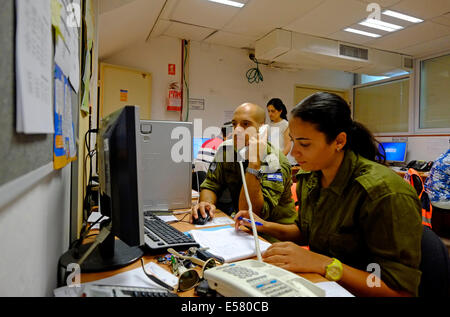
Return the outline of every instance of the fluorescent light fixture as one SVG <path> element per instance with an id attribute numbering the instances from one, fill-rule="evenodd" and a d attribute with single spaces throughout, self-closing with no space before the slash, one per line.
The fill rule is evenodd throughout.
<path id="1" fill-rule="evenodd" d="M 209 1 L 218 3 L 235 7 L 242 8 L 245 4 L 239 2 L 228 0 L 207 0 Z"/>
<path id="2" fill-rule="evenodd" d="M 385 31 L 392 32 L 397 31 L 403 29 L 403 28 L 404 27 L 393 24 L 381 21 L 382 20 L 372 19 L 367 19 L 359 23 L 361 25 L 367 26 L 367 27 L 379 29 Z"/>
<path id="3" fill-rule="evenodd" d="M 383 12 L 381 12 L 385 15 L 404 20 L 414 23 L 420 23 L 424 21 L 421 19 L 410 16 L 395 11 L 387 10 Z"/>
<path id="4" fill-rule="evenodd" d="M 366 36 L 371 37 L 377 38 L 382 36 L 381 35 L 373 33 L 363 31 L 351 28 L 347 28 L 343 30 L 349 32 L 350 32 Z"/>

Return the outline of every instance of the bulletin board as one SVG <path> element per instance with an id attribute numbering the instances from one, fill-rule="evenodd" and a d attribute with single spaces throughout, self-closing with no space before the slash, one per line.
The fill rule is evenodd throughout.
<path id="1" fill-rule="evenodd" d="M 0 132 L 0 189 L 3 185 L 53 162 L 53 154 L 54 134 L 24 134 L 16 132 L 16 90 L 15 57 L 15 30 L 16 26 L 15 15 L 15 0 L 2 0 L 0 3 L 0 46 L 2 50 L 0 57 Z M 79 96 L 72 90 L 71 94 L 74 126 L 78 127 Z"/>

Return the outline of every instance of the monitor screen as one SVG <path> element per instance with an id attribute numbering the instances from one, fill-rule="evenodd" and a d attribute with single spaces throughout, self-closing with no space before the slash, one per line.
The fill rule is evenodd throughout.
<path id="1" fill-rule="evenodd" d="M 193 159 L 196 159 L 199 151 L 204 142 L 205 142 L 210 139 L 208 138 L 193 138 Z"/>
<path id="2" fill-rule="evenodd" d="M 386 162 L 390 163 L 391 162 L 398 162 L 402 163 L 406 161 L 407 147 L 407 142 L 383 142 L 379 144 L 379 149 L 380 153 L 385 154 L 386 158 Z"/>
<path id="3" fill-rule="evenodd" d="M 86 260 L 86 267 L 82 268 L 86 271 L 101 271 L 125 266 L 139 259 L 143 254 L 139 247 L 144 244 L 144 222 L 141 178 L 142 172 L 140 138 L 139 139 L 140 123 L 139 106 L 127 106 L 101 119 L 97 142 L 100 203 L 100 213 L 110 218 L 102 225 L 111 225 L 111 232 L 107 240 L 98 247 L 100 255 L 94 255 Z"/>

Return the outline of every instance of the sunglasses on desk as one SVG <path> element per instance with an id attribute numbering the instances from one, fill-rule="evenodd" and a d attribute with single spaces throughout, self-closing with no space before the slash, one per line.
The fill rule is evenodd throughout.
<path id="1" fill-rule="evenodd" d="M 187 291 L 197 286 L 204 277 L 204 271 L 205 271 L 216 266 L 216 261 L 212 258 L 206 261 L 198 260 L 203 262 L 201 273 L 201 276 L 198 271 L 192 268 L 186 268 L 182 265 L 179 266 L 178 291 L 182 292 Z"/>
<path id="2" fill-rule="evenodd" d="M 187 268 L 180 264 L 178 266 L 178 273 L 179 279 L 178 286 L 178 290 L 183 292 L 191 289 L 198 285 L 203 278 L 205 269 L 207 270 L 216 266 L 216 262 L 214 258 L 211 258 L 205 261 L 195 257 L 191 256 L 185 256 L 180 254 L 170 247 L 167 251 L 174 255 L 178 259 L 188 260 L 197 265 L 202 267 L 201 276 L 198 271 L 192 268 Z"/>
<path id="3" fill-rule="evenodd" d="M 177 291 L 184 292 L 189 290 L 197 286 L 203 278 L 205 271 L 216 266 L 215 258 L 211 258 L 206 261 L 201 260 L 197 258 L 191 257 L 187 257 L 183 256 L 183 258 L 190 260 L 194 263 L 202 267 L 201 274 L 193 268 L 187 268 L 180 264 L 178 266 L 178 284 Z M 141 265 L 145 275 L 151 280 L 161 286 L 167 289 L 172 292 L 176 291 L 173 287 L 167 284 L 152 273 L 147 271 L 145 268 L 143 259 L 141 257 Z"/>

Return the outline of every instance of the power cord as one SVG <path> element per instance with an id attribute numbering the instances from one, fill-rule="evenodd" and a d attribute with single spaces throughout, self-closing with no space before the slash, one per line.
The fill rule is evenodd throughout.
<path id="1" fill-rule="evenodd" d="M 97 247 L 99 245 L 104 242 L 111 232 L 112 224 L 110 223 L 109 225 L 101 229 L 100 233 L 97 236 L 94 242 L 78 261 L 77 264 L 81 266 L 84 262 L 89 256 Z"/>
<path id="2" fill-rule="evenodd" d="M 250 198 L 248 192 L 245 176 L 245 173 L 243 165 L 242 160 L 239 160 L 239 164 L 240 168 L 244 191 L 247 202 L 249 215 L 250 216 L 252 231 L 254 238 L 256 252 L 257 258 L 259 262 L 263 262 L 262 259 L 257 231 L 253 215 L 252 206 Z"/>
<path id="3" fill-rule="evenodd" d="M 263 80 L 263 76 L 259 69 L 259 63 L 254 54 L 249 54 L 249 58 L 254 62 L 256 63 L 256 68 L 252 68 L 247 71 L 246 75 L 247 79 L 250 84 L 262 82 Z"/>
<path id="4" fill-rule="evenodd" d="M 189 100 L 190 96 L 189 85 L 188 81 L 186 79 L 186 65 L 189 55 L 189 41 L 185 40 L 183 40 L 184 42 L 184 57 L 183 74 L 183 78 L 186 89 L 186 97 L 187 103 L 186 108 L 187 108 L 186 112 L 186 116 L 185 121 L 187 122 L 189 118 Z"/>

